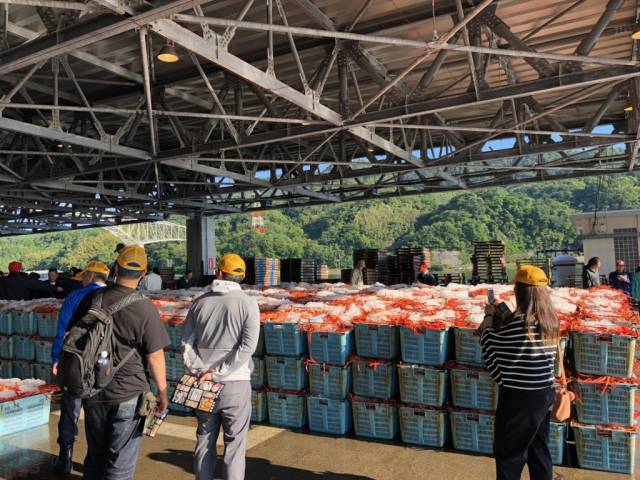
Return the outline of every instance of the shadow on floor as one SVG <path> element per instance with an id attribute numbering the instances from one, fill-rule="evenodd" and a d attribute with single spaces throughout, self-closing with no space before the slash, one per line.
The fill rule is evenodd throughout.
<path id="1" fill-rule="evenodd" d="M 327 472 L 322 472 L 318 473 L 306 470 L 280 465 L 274 465 L 266 459 L 247 457 L 246 477 L 255 480 L 358 480 L 375 480 L 365 476 Z M 194 474 L 193 463 L 193 451 L 168 449 L 162 452 L 155 452 L 148 455 L 149 459 L 156 461 L 170 464 L 182 468 L 186 473 Z M 216 478 L 222 474 L 222 458 L 218 456 L 218 461 L 216 467 Z"/>
<path id="2" fill-rule="evenodd" d="M 69 480 L 81 480 L 83 475 L 76 473 L 69 475 L 59 475 L 51 473 L 50 468 L 56 456 L 42 451 L 17 448 L 12 448 L 10 454 L 2 457 L 2 463 L 0 466 L 0 478 L 6 480 L 25 480 L 29 479 L 48 480 L 62 479 Z M 74 472 L 82 471 L 83 465 L 74 462 Z"/>

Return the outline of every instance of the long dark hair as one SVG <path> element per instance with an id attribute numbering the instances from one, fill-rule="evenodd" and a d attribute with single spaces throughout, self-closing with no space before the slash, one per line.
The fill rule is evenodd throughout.
<path id="1" fill-rule="evenodd" d="M 533 334 L 536 328 L 543 341 L 549 341 L 556 340 L 559 336 L 559 321 L 552 304 L 550 296 L 546 287 L 540 286 L 532 286 L 518 282 L 515 286 L 515 295 L 517 307 L 517 313 L 521 315 L 524 319 L 525 327 L 529 336 L 533 339 Z"/>
<path id="2" fill-rule="evenodd" d="M 600 262 L 600 258 L 598 257 L 593 257 L 588 260 L 587 267 L 588 268 L 596 267 L 599 262 Z"/>

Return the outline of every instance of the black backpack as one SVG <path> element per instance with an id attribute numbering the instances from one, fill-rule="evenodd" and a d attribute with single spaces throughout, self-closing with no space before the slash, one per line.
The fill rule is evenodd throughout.
<path id="1" fill-rule="evenodd" d="M 137 351 L 136 347 L 131 348 L 118 364 L 114 366 L 115 340 L 113 333 L 113 315 L 117 312 L 136 302 L 145 298 L 142 294 L 135 292 L 129 294 L 108 308 L 102 308 L 103 292 L 99 292 L 95 296 L 89 309 L 83 317 L 66 333 L 59 362 L 58 384 L 65 393 L 77 398 L 86 398 L 93 397 L 107 386 L 119 370 Z M 107 353 L 106 358 L 101 358 L 102 351 Z"/>

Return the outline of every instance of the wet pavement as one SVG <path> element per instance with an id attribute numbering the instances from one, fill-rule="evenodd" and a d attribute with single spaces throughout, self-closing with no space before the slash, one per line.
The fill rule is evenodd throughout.
<path id="1" fill-rule="evenodd" d="M 407 480 L 411 479 L 466 480 L 493 479 L 494 466 L 491 458 L 449 451 L 414 448 L 395 443 L 365 441 L 353 438 L 339 438 L 284 430 L 268 426 L 254 426 L 250 432 L 247 456 L 247 480 Z M 195 420 L 190 417 L 169 416 L 156 439 L 145 438 L 141 449 L 135 479 L 140 480 L 155 480 L 166 479 L 177 480 L 193 478 L 192 457 L 195 434 Z M 66 478 L 49 473 L 49 466 L 57 451 L 57 415 L 52 415 L 49 424 L 0 439 L 0 478 L 8 480 L 40 479 L 45 480 Z M 556 480 L 625 480 L 633 477 L 579 469 L 562 467 L 555 470 Z M 86 452 L 82 420 L 79 425 L 81 433 L 74 452 L 74 470 L 68 478 L 76 480 L 82 478 L 82 460 Z"/>

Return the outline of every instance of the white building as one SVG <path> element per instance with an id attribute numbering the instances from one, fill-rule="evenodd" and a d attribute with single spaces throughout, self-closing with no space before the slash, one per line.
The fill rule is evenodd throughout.
<path id="1" fill-rule="evenodd" d="M 601 273 L 607 274 L 615 269 L 615 261 L 620 258 L 624 260 L 628 270 L 633 271 L 640 263 L 639 250 L 640 210 L 619 210 L 594 213 L 581 213 L 572 215 L 571 220 L 580 231 L 586 263 L 590 257 L 600 257 L 602 261 Z"/>

